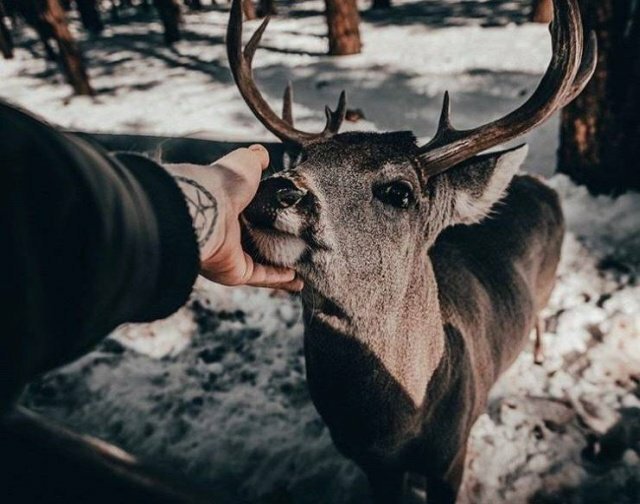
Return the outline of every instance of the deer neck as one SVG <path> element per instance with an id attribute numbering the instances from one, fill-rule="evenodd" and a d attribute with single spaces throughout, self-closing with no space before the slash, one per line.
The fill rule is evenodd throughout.
<path id="1" fill-rule="evenodd" d="M 320 379 L 330 373 L 344 376 L 346 381 L 367 382 L 369 398 L 375 402 L 376 391 L 384 395 L 397 386 L 397 392 L 406 396 L 408 405 L 417 410 L 423 404 L 428 385 L 444 354 L 445 340 L 438 297 L 438 287 L 431 262 L 427 254 L 417 254 L 413 268 L 407 269 L 406 279 L 390 274 L 381 282 L 371 282 L 363 289 L 354 281 L 351 285 L 358 285 L 358 289 L 352 289 L 323 302 L 311 302 L 305 297 L 305 307 L 307 324 L 305 339 L 308 367 L 318 366 L 324 369 L 322 373 L 312 373 Z M 391 399 L 385 396 L 377 398 L 383 403 Z M 349 371 L 335 368 L 340 366 L 350 367 Z M 381 383 L 370 383 L 377 378 Z"/>

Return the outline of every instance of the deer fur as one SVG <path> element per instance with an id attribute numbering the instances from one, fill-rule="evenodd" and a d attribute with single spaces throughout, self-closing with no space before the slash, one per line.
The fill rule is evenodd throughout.
<path id="1" fill-rule="evenodd" d="M 256 117 L 287 145 L 296 146 L 300 154 L 292 167 L 261 182 L 256 197 L 243 214 L 246 244 L 261 261 L 294 268 L 304 280 L 305 352 L 310 393 L 339 450 L 359 464 L 370 480 L 374 501 L 383 504 L 402 502 L 407 494 L 407 474 L 417 474 L 425 480 L 428 503 L 454 503 L 462 480 L 468 436 L 477 417 L 484 411 L 490 388 L 521 351 L 553 287 L 564 231 L 562 211 L 556 194 L 537 179 L 516 174 L 526 155 L 526 148 L 481 154 L 536 127 L 582 92 L 597 67 L 597 43 L 593 32 L 585 39 L 577 0 L 554 0 L 555 20 L 551 28 L 553 55 L 539 86 L 522 106 L 496 120 L 469 130 L 454 129 L 450 117 L 450 96 L 446 93 L 436 135 L 420 147 L 411 133 L 338 133 L 346 111 L 346 96 L 342 92 L 335 111 L 326 108 L 327 123 L 320 133 L 310 133 L 293 127 L 291 85 L 285 89 L 282 118 L 275 113 L 260 92 L 253 78 L 252 61 L 268 19 L 242 48 L 242 16 L 240 0 L 233 0 L 227 32 L 227 55 L 237 87 Z"/>
<path id="2" fill-rule="evenodd" d="M 307 375 L 311 395 L 340 452 L 356 461 L 368 475 L 376 502 L 400 502 L 406 473 L 415 473 L 427 478 L 429 502 L 453 502 L 462 478 L 467 439 L 473 423 L 485 409 L 489 389 L 525 346 L 539 310 L 544 306 L 552 290 L 563 237 L 563 218 L 556 193 L 535 178 L 515 175 L 526 154 L 526 148 L 478 156 L 450 170 L 424 181 L 412 158 L 417 148 L 412 134 L 345 133 L 307 148 L 302 163 L 273 177 L 287 178 L 306 194 L 284 217 L 276 216 L 271 229 L 244 222 L 250 246 L 264 261 L 295 268 L 306 283 L 303 294 Z M 372 187 L 402 177 L 415 186 L 416 204 L 405 211 L 387 207 L 372 196 Z M 268 213 L 271 195 L 260 192 L 249 210 Z"/>

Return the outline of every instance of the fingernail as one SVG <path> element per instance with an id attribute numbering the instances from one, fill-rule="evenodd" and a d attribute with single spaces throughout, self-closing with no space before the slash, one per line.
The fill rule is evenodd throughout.
<path id="1" fill-rule="evenodd" d="M 297 276 L 297 275 L 296 271 L 288 268 L 280 268 L 280 269 L 279 273 L 286 277 L 288 279 L 284 280 L 288 282 L 295 280 Z"/>
<path id="2" fill-rule="evenodd" d="M 250 146 L 247 148 L 251 151 L 257 152 L 258 151 L 263 151 L 267 149 L 263 146 L 259 144 L 254 144 Z"/>

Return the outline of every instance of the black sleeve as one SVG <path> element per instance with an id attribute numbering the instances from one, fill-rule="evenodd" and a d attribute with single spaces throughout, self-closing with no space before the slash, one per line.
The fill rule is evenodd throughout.
<path id="1" fill-rule="evenodd" d="M 168 316 L 186 301 L 196 277 L 199 264 L 197 243 L 186 204 L 178 186 L 166 171 L 148 159 L 131 155 L 113 156 L 77 137 L 60 132 L 27 114 L 0 102 L 0 303 L 3 312 L 0 330 L 0 412 L 29 379 L 35 375 L 79 356 L 121 323 L 129 321 L 146 321 Z"/>

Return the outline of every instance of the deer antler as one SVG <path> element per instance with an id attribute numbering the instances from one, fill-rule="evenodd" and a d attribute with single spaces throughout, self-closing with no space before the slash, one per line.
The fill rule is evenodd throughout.
<path id="1" fill-rule="evenodd" d="M 266 18 L 250 39 L 243 52 L 242 47 L 242 13 L 241 0 L 233 0 L 231 8 L 226 41 L 229 63 L 235 82 L 242 96 L 253 112 L 266 128 L 283 141 L 303 145 L 319 140 L 329 138 L 337 133 L 344 119 L 346 111 L 346 100 L 345 91 L 341 93 L 336 111 L 332 111 L 328 106 L 325 110 L 327 118 L 326 127 L 319 133 L 309 133 L 294 128 L 292 113 L 292 95 L 291 86 L 286 86 L 282 119 L 273 111 L 259 91 L 253 78 L 252 67 L 252 60 L 261 38 L 268 24 L 270 17 Z"/>
<path id="2" fill-rule="evenodd" d="M 482 126 L 467 130 L 457 130 L 450 123 L 450 100 L 448 91 L 445 96 L 438 128 L 434 138 L 421 148 L 419 157 L 427 176 L 436 175 L 460 163 L 485 150 L 513 139 L 529 131 L 547 120 L 555 111 L 569 103 L 580 94 L 594 73 L 597 62 L 597 40 L 594 33 L 590 33 L 583 52 L 583 29 L 579 7 L 576 0 L 554 0 L 555 19 L 551 27 L 553 50 L 553 56 L 549 66 L 538 87 L 530 98 L 521 107 L 501 118 Z"/>

